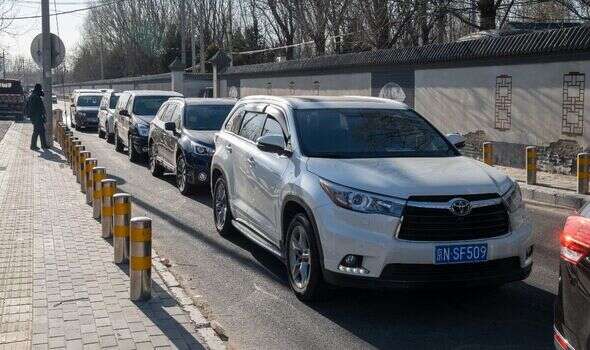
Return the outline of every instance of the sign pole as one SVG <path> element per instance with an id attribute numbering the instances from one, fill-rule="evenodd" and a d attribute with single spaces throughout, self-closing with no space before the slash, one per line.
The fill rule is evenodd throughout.
<path id="1" fill-rule="evenodd" d="M 46 121 L 45 125 L 46 131 L 46 139 L 47 145 L 53 145 L 53 122 L 52 99 L 52 78 L 51 69 L 52 49 L 50 33 L 50 25 L 49 0 L 41 0 L 42 20 L 42 79 L 43 89 L 45 94 L 44 99 L 46 114 Z"/>

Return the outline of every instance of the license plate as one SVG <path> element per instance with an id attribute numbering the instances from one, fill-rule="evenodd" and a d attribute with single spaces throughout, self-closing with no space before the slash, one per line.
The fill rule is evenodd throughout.
<path id="1" fill-rule="evenodd" d="M 447 245 L 436 246 L 434 251 L 435 259 L 435 264 L 471 263 L 487 261 L 487 251 L 488 253 L 487 243 L 482 243 L 480 244 Z"/>

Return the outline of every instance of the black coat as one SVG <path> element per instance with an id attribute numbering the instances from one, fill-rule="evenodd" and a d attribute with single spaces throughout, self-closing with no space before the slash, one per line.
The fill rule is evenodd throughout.
<path id="1" fill-rule="evenodd" d="M 46 119 L 46 113 L 44 105 L 43 100 L 37 93 L 32 93 L 27 102 L 27 113 L 33 123 L 44 123 Z"/>

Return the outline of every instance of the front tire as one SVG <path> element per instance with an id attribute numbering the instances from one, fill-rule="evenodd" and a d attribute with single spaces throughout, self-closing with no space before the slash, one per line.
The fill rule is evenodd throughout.
<path id="1" fill-rule="evenodd" d="M 100 127 L 99 125 L 98 130 L 98 137 L 102 139 L 104 139 L 106 136 L 105 130 L 104 132 Z"/>
<path id="2" fill-rule="evenodd" d="M 115 129 L 114 141 L 115 145 L 115 150 L 118 152 L 122 153 L 124 149 L 124 146 L 119 138 L 117 129 Z"/>
<path id="3" fill-rule="evenodd" d="M 187 195 L 191 194 L 193 189 L 191 184 L 188 181 L 186 161 L 183 154 L 181 153 L 177 156 L 176 163 L 176 181 L 177 187 L 182 195 Z"/>
<path id="4" fill-rule="evenodd" d="M 289 281 L 290 286 L 297 298 L 303 301 L 316 301 L 321 299 L 325 296 L 327 288 L 323 279 L 319 256 L 319 251 L 315 239 L 316 234 L 312 225 L 305 214 L 299 213 L 293 217 L 288 227 L 286 241 L 287 265 Z"/>
<path id="5" fill-rule="evenodd" d="M 152 144 L 150 144 L 148 152 L 149 158 L 149 166 L 151 174 L 155 177 L 161 177 L 163 173 L 163 169 L 157 160 L 157 147 Z"/>
<path id="6" fill-rule="evenodd" d="M 219 176 L 215 181 L 213 193 L 213 206 L 214 220 L 216 229 L 221 236 L 226 237 L 231 236 L 235 232 L 232 223 L 233 217 L 230 210 L 227 186 L 223 176 Z"/>

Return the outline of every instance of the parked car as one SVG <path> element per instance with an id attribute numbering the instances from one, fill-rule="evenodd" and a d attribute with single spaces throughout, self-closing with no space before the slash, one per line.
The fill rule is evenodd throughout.
<path id="1" fill-rule="evenodd" d="M 101 93 L 101 89 L 75 89 L 71 92 L 70 97 L 70 116 L 72 116 L 71 121 L 72 122 L 75 110 L 75 104 L 76 98 L 79 94 L 84 93 Z M 74 124 L 71 125 L 74 126 Z"/>
<path id="2" fill-rule="evenodd" d="M 103 95 L 98 116 L 98 136 L 101 138 L 105 138 L 111 144 L 114 140 L 114 118 L 115 108 L 119 98 L 120 94 L 113 90 L 109 90 L 103 94 Z"/>
<path id="3" fill-rule="evenodd" d="M 254 96 L 239 100 L 216 137 L 211 176 L 215 228 L 221 235 L 229 235 L 236 229 L 286 262 L 291 289 L 301 300 L 314 300 L 322 295 L 328 284 L 339 286 L 388 287 L 458 286 L 497 285 L 526 278 L 531 273 L 533 244 L 531 226 L 526 217 L 518 184 L 494 168 L 460 154 L 456 147 L 423 117 L 405 105 L 391 100 L 366 97 L 288 97 Z"/>
<path id="4" fill-rule="evenodd" d="M 72 106 L 74 108 L 71 120 L 73 127 L 77 130 L 84 128 L 97 128 L 98 124 L 98 114 L 100 103 L 102 99 L 102 94 L 94 92 L 95 93 L 80 93 L 76 94 L 75 100 Z"/>
<path id="5" fill-rule="evenodd" d="M 20 81 L 12 79 L 0 79 L 0 116 L 9 116 L 14 117 L 15 120 L 19 121 L 23 119 L 24 111 L 26 103 L 25 94 Z"/>
<path id="6" fill-rule="evenodd" d="M 147 153 L 148 149 L 148 142 L 149 124 L 156 114 L 163 103 L 172 97 L 182 97 L 182 94 L 171 91 L 143 90 L 124 91 L 120 96 L 115 109 L 115 123 L 114 127 L 115 141 L 115 147 L 117 151 L 122 152 L 127 146 L 129 159 L 132 161 L 136 161 Z"/>
<path id="7" fill-rule="evenodd" d="M 558 293 L 555 305 L 554 338 L 555 348 L 561 350 L 590 349 L 590 329 L 589 325 L 590 317 L 590 206 L 588 204 L 580 210 L 579 214 L 567 218 L 564 228 L 560 235 L 560 260 Z"/>
<path id="8" fill-rule="evenodd" d="M 228 99 L 180 98 L 172 98 L 162 105 L 156 116 L 151 122 L 148 140 L 150 168 L 151 172 L 154 176 L 160 176 L 165 170 L 175 173 L 177 186 L 182 194 L 189 194 L 195 186 L 209 185 L 209 178 L 211 158 L 214 152 L 213 135 L 219 131 L 225 119 L 235 104 L 235 100 Z"/>
<path id="9" fill-rule="evenodd" d="M 57 95 L 53 94 L 52 97 L 52 102 L 53 104 L 57 104 L 58 102 L 58 100 Z"/>

